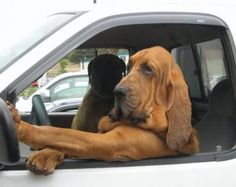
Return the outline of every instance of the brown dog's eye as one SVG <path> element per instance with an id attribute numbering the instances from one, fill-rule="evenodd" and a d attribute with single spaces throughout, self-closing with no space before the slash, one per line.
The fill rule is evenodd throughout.
<path id="1" fill-rule="evenodd" d="M 149 64 L 144 63 L 146 64 L 143 64 L 141 68 L 142 68 L 142 72 L 146 75 L 150 75 L 149 76 L 154 74 L 154 73 L 151 67 L 149 66 L 147 65 Z"/>

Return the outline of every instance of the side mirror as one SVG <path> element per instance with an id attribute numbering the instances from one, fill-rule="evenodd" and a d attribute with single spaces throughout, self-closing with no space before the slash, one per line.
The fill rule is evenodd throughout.
<path id="1" fill-rule="evenodd" d="M 16 133 L 15 124 L 13 120 L 10 112 L 5 102 L 0 98 L 0 148 L 1 146 L 0 153 L 0 164 L 5 165 L 11 164 L 17 162 L 20 158 L 19 147 L 17 138 Z"/>
<path id="2" fill-rule="evenodd" d="M 50 91 L 47 89 L 46 89 L 40 93 L 40 95 L 42 99 L 43 102 L 49 102 L 50 100 Z"/>

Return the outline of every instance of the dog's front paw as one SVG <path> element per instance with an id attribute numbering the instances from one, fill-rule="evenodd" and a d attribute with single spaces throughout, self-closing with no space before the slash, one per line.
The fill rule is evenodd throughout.
<path id="1" fill-rule="evenodd" d="M 29 170 L 35 174 L 42 175 L 46 175 L 50 174 L 55 170 L 56 166 L 60 165 L 64 160 L 64 153 L 51 149 L 45 149 L 38 151 L 29 156 L 27 161 L 26 165 Z"/>
<path id="2" fill-rule="evenodd" d="M 11 112 L 12 116 L 13 119 L 16 124 L 19 124 L 21 120 L 21 118 L 19 114 L 17 109 L 15 108 L 13 104 L 8 101 L 6 101 L 6 103 L 10 112 Z"/>
<path id="3" fill-rule="evenodd" d="M 108 131 L 109 131 L 114 128 L 112 124 L 112 122 L 111 118 L 107 117 L 109 116 L 105 116 L 101 118 L 98 125 L 98 129 L 100 133 L 104 133 Z"/>
<path id="4" fill-rule="evenodd" d="M 109 116 L 105 116 L 101 118 L 98 125 L 98 129 L 99 133 L 104 133 L 109 131 L 120 125 L 121 123 L 118 121 L 113 122 L 113 121 Z"/>

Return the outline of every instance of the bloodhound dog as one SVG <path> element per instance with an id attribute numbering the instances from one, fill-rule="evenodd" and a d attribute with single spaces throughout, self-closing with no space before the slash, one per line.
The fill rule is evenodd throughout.
<path id="1" fill-rule="evenodd" d="M 191 127 L 191 105 L 188 93 L 188 88 L 184 80 L 183 74 L 178 66 L 174 61 L 170 53 L 162 47 L 152 47 L 138 52 L 131 57 L 128 67 L 128 75 L 122 79 L 114 89 L 115 97 L 115 105 L 111 112 L 106 116 L 102 117 L 99 123 L 99 127 L 100 133 L 91 133 L 78 130 L 66 129 L 44 126 L 33 126 L 26 122 L 22 121 L 13 105 L 9 104 L 8 105 L 16 125 L 18 139 L 23 142 L 37 149 L 48 148 L 61 152 L 69 157 L 78 158 L 87 158 L 108 161 L 122 161 L 135 160 L 181 154 L 191 154 L 199 152 L 199 144 L 196 130 Z M 41 159 L 42 164 L 36 165 L 33 158 L 28 161 L 29 168 L 35 173 L 39 172 L 45 174 L 52 165 L 63 163 L 63 159 L 60 154 L 56 154 L 47 162 Z"/>

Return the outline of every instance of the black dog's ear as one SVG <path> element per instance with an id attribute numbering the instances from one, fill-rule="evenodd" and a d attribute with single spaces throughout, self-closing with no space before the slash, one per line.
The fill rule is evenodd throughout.
<path id="1" fill-rule="evenodd" d="M 95 59 L 94 59 L 90 61 L 88 65 L 88 74 L 89 80 L 89 84 L 91 84 L 92 79 L 93 75 L 92 77 L 93 71 L 93 65 L 95 61 Z"/>
<path id="2" fill-rule="evenodd" d="M 126 65 L 124 61 L 118 57 L 119 61 L 118 62 L 120 65 L 122 69 L 123 78 L 126 74 Z"/>

